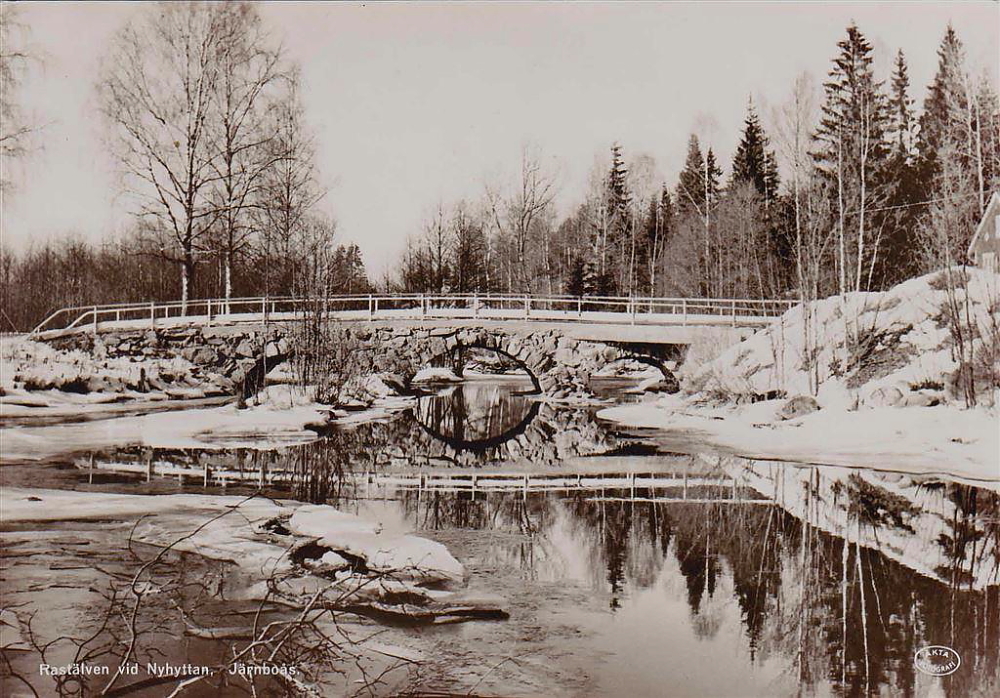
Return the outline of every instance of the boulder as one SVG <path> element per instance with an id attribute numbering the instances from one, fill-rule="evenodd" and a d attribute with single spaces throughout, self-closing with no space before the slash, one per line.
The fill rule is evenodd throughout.
<path id="1" fill-rule="evenodd" d="M 676 378 L 672 375 L 666 376 L 661 375 L 659 376 L 653 376 L 640 382 L 636 388 L 636 392 L 653 393 L 667 393 L 672 394 L 679 391 L 679 384 Z"/>
<path id="2" fill-rule="evenodd" d="M 905 405 L 905 398 L 902 392 L 898 387 L 892 386 L 885 386 L 875 390 L 867 396 L 864 402 L 868 407 L 899 407 Z"/>
<path id="3" fill-rule="evenodd" d="M 935 406 L 942 403 L 944 394 L 940 391 L 926 390 L 912 392 L 905 396 L 904 405 L 907 407 L 924 407 Z"/>
<path id="4" fill-rule="evenodd" d="M 820 409 L 820 405 L 812 396 L 800 395 L 791 398 L 786 401 L 779 410 L 777 414 L 780 420 L 788 420 L 797 418 L 816 411 Z"/>
<path id="5" fill-rule="evenodd" d="M 194 346 L 183 349 L 181 352 L 182 357 L 195 364 L 204 365 L 213 365 L 218 362 L 218 354 L 211 348 L 204 346 Z"/>
<path id="6" fill-rule="evenodd" d="M 255 346 L 247 339 L 243 339 L 235 348 L 235 353 L 241 357 L 254 357 L 256 354 Z"/>

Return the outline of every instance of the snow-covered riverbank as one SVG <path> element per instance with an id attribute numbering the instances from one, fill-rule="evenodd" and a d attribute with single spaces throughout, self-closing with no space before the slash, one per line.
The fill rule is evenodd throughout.
<path id="1" fill-rule="evenodd" d="M 367 410 L 349 413 L 308 401 L 290 385 L 268 387 L 261 396 L 260 403 L 240 410 L 236 404 L 153 413 L 100 419 L 100 406 L 91 406 L 93 420 L 89 421 L 41 426 L 6 427 L 0 430 L 0 462 L 40 460 L 59 455 L 127 446 L 142 446 L 156 448 L 184 448 L 217 449 L 237 448 L 272 449 L 319 439 L 317 429 L 333 422 L 347 424 L 361 420 L 379 419 L 410 404 L 409 399 L 387 396 L 378 400 Z"/>
<path id="2" fill-rule="evenodd" d="M 848 466 L 924 474 L 948 474 L 962 479 L 1000 483 L 1000 421 L 995 411 L 967 410 L 952 406 L 909 408 L 876 408 L 860 411 L 833 408 L 820 410 L 792 420 L 782 421 L 776 416 L 784 402 L 778 400 L 761 402 L 753 405 L 709 408 L 693 406 L 672 395 L 653 403 L 613 407 L 600 411 L 598 417 L 634 427 L 659 429 L 697 443 L 722 449 L 730 453 L 751 458 L 783 460 L 828 465 Z"/>
<path id="3" fill-rule="evenodd" d="M 940 473 L 980 481 L 1000 482 L 1000 369 L 996 365 L 1000 348 L 1000 275 L 976 269 L 954 269 L 950 281 L 943 271 L 911 279 L 885 292 L 853 293 L 795 306 L 763 330 L 699 365 L 691 356 L 681 371 L 683 393 L 639 405 L 614 407 L 600 412 L 600 417 L 630 426 L 654 428 L 743 456 L 922 473 Z"/>

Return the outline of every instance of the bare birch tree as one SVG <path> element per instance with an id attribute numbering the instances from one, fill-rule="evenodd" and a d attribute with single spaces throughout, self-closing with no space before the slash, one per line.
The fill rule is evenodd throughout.
<path id="1" fill-rule="evenodd" d="M 325 191 L 319 183 L 315 163 L 315 145 L 313 137 L 305 123 L 304 112 L 299 95 L 299 75 L 294 71 L 286 78 L 284 95 L 272 104 L 269 113 L 268 167 L 261 173 L 259 186 L 255 187 L 255 202 L 251 209 L 256 227 L 260 232 L 258 267 L 263 267 L 265 293 L 291 293 L 296 285 L 296 237 L 301 234 L 306 219 L 312 209 L 325 196 Z"/>
<path id="2" fill-rule="evenodd" d="M 218 181 L 210 123 L 214 97 L 220 81 L 220 47 L 226 36 L 226 10 L 224 5 L 196 3 L 170 3 L 146 7 L 116 35 L 105 58 L 99 82 L 100 103 L 109 125 L 112 149 L 122 169 L 124 187 L 136 200 L 136 215 L 155 221 L 154 229 L 164 234 L 159 247 L 163 257 L 179 265 L 182 303 L 185 307 L 191 294 L 199 243 L 218 214 L 207 202 L 208 189 Z"/>
<path id="3" fill-rule="evenodd" d="M 263 177 L 284 155 L 271 146 L 271 140 L 277 137 L 266 117 L 268 105 L 280 96 L 278 86 L 288 74 L 283 62 L 281 49 L 272 47 L 255 6 L 241 3 L 224 5 L 224 33 L 219 48 L 220 73 L 215 108 L 212 115 L 218 157 L 211 160 L 217 182 L 211 192 L 212 203 L 219 221 L 210 243 L 221 258 L 224 292 L 227 301 L 232 295 L 234 258 L 247 248 L 253 229 L 247 209 L 255 203 L 254 196 L 261 186 Z"/>
<path id="4" fill-rule="evenodd" d="M 24 45 L 24 38 L 27 28 L 18 18 L 19 8 L 13 3 L 0 3 L 0 159 L 3 163 L 0 173 L 0 192 L 10 188 L 11 182 L 6 178 L 12 160 L 23 158 L 33 148 L 32 137 L 39 128 L 25 113 L 17 101 L 17 94 L 28 64 L 33 58 Z"/>
<path id="5" fill-rule="evenodd" d="M 521 153 L 520 175 L 515 190 L 504 198 L 495 190 L 487 188 L 487 198 L 491 212 L 491 218 L 501 238 L 509 240 L 512 254 L 509 277 L 511 290 L 527 291 L 531 277 L 528 263 L 528 252 L 535 226 L 544 219 L 543 213 L 551 204 L 555 194 L 555 177 L 543 169 L 540 153 L 533 147 L 525 145 Z"/>

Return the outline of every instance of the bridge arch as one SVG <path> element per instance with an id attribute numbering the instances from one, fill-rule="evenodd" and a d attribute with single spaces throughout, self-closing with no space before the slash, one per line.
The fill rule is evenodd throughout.
<path id="1" fill-rule="evenodd" d="M 539 414 L 541 403 L 533 401 L 520 421 L 497 435 L 476 439 L 464 439 L 444 434 L 435 426 L 427 424 L 416 409 L 414 413 L 414 419 L 418 425 L 427 435 L 457 452 L 470 452 L 476 454 L 483 454 L 495 450 L 510 441 L 526 433 L 529 427 Z"/>
<path id="2" fill-rule="evenodd" d="M 397 375 L 405 390 L 420 369 L 433 364 L 434 359 L 458 350 L 491 351 L 515 363 L 527 373 L 534 391 L 558 400 L 589 395 L 590 376 L 615 362 L 630 358 L 657 367 L 669 381 L 673 376 L 665 360 L 680 359 L 680 345 L 639 343 L 618 339 L 579 339 L 565 326 L 545 326 L 492 322 L 462 323 L 441 326 L 436 323 L 411 321 L 369 322 L 360 320 L 334 323 L 357 347 L 371 351 L 370 371 Z M 106 329 L 98 333 L 77 333 L 49 341 L 62 348 L 97 352 L 109 358 L 124 357 L 140 361 L 147 357 L 169 358 L 182 356 L 196 365 L 195 377 L 210 382 L 217 376 L 235 394 L 247 397 L 263 385 L 265 372 L 306 348 L 297 346 L 293 322 L 277 322 L 262 326 L 246 324 L 207 326 L 198 325 L 157 329 Z"/>

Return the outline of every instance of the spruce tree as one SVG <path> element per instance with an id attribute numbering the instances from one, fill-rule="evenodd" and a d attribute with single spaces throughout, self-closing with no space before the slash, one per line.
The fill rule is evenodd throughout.
<path id="1" fill-rule="evenodd" d="M 624 219 L 628 214 L 631 198 L 628 188 L 628 170 L 624 162 L 621 146 L 616 142 L 612 147 L 612 163 L 607 182 L 607 200 L 609 211 Z"/>
<path id="2" fill-rule="evenodd" d="M 585 295 L 587 284 L 587 270 L 586 265 L 582 257 L 578 255 L 574 255 L 570 263 L 568 274 L 564 290 L 568 295 L 579 297 Z"/>
<path id="3" fill-rule="evenodd" d="M 730 183 L 735 184 L 747 183 L 752 185 L 763 198 L 766 207 L 770 208 L 777 195 L 779 180 L 776 161 L 773 151 L 768 149 L 769 142 L 751 100 L 748 105 L 747 115 L 744 124 L 743 134 L 733 159 Z"/>
<path id="4" fill-rule="evenodd" d="M 887 207 L 891 210 L 887 214 L 892 225 L 886 226 L 880 255 L 878 259 L 876 276 L 887 286 L 895 284 L 909 277 L 916 271 L 916 247 L 913 234 L 920 208 L 913 205 L 921 200 L 922 194 L 915 161 L 914 138 L 915 118 L 913 112 L 913 101 L 909 96 L 908 68 L 903 51 L 898 50 L 890 80 L 888 139 L 891 151 L 885 172 L 886 186 L 890 191 Z"/>
<path id="5" fill-rule="evenodd" d="M 828 180 L 835 198 L 834 207 L 837 214 L 837 259 L 839 292 L 866 289 L 870 284 L 873 271 L 872 263 L 877 259 L 880 240 L 878 233 L 884 220 L 875 210 L 885 204 L 890 194 L 887 177 L 889 109 L 881 84 L 874 76 L 872 46 L 855 24 L 850 24 L 846 38 L 838 42 L 839 52 L 824 87 L 825 95 L 820 123 L 815 136 L 817 147 L 813 154 L 820 176 Z"/>
<path id="6" fill-rule="evenodd" d="M 702 176 L 705 197 L 708 203 L 708 208 L 710 209 L 717 204 L 722 191 L 721 182 L 722 171 L 718 166 L 713 150 L 709 148 L 706 155 L 705 164 L 705 169 Z"/>
<path id="7" fill-rule="evenodd" d="M 899 162 L 910 162 L 913 155 L 913 129 L 915 124 L 912 106 L 914 101 L 909 97 L 909 85 L 908 68 L 903 51 L 900 49 L 897 53 L 891 78 L 891 95 L 890 99 L 891 125 L 894 156 Z"/>
<path id="8" fill-rule="evenodd" d="M 684 167 L 680 174 L 677 189 L 677 207 L 679 212 L 686 213 L 693 211 L 698 215 L 703 215 L 705 196 L 704 176 L 705 168 L 705 161 L 696 135 L 690 136 L 687 155 Z"/>
<path id="9" fill-rule="evenodd" d="M 964 74 L 964 48 L 953 27 L 949 23 L 938 51 L 938 69 L 929 89 L 919 121 L 920 126 L 918 143 L 919 171 L 925 194 L 930 194 L 934 187 L 933 181 L 940 171 L 939 154 L 953 134 L 952 114 L 968 110 L 968 99 Z"/>

